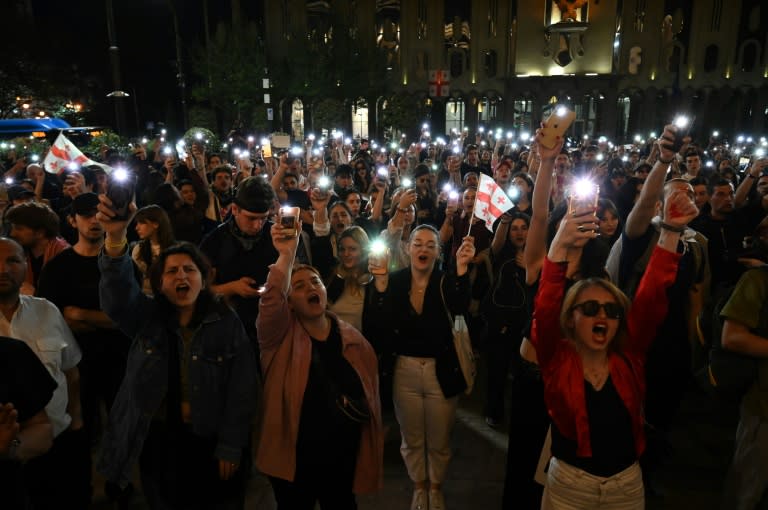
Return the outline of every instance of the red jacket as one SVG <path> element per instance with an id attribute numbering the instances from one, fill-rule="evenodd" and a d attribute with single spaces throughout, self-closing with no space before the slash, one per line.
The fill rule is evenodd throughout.
<path id="1" fill-rule="evenodd" d="M 577 441 L 577 456 L 591 457 L 592 453 L 588 418 L 585 399 L 583 367 L 572 340 L 563 338 L 559 318 L 564 294 L 567 264 L 554 263 L 545 258 L 535 305 L 532 329 L 532 340 L 542 372 L 545 389 L 545 400 L 551 419 L 565 437 Z M 621 355 L 611 352 L 609 356 L 610 376 L 631 417 L 637 455 L 641 455 L 645 447 L 645 437 L 643 431 L 643 405 L 645 397 L 645 355 L 658 327 L 666 316 L 668 304 L 667 289 L 675 281 L 680 255 L 656 246 L 627 316 L 628 336 Z"/>

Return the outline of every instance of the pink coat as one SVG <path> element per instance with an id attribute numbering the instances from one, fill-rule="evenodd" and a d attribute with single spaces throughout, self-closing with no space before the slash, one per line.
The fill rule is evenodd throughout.
<path id="1" fill-rule="evenodd" d="M 311 362 L 311 339 L 289 307 L 282 290 L 286 276 L 272 265 L 260 303 L 260 310 L 256 323 L 261 353 L 261 363 L 264 379 L 263 422 L 256 452 L 256 465 L 262 473 L 293 482 L 296 469 L 296 448 L 301 410 Z M 338 321 L 342 342 L 342 354 L 359 375 L 372 416 L 369 423 L 363 424 L 352 491 L 359 494 L 379 490 L 383 484 L 383 437 L 378 382 L 378 364 L 374 350 L 365 338 L 354 328 L 328 311 L 330 318 Z"/>

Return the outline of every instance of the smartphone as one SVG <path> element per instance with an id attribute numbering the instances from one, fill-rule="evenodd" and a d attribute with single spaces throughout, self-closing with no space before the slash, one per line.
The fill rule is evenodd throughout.
<path id="1" fill-rule="evenodd" d="M 739 158 L 738 165 L 740 167 L 746 167 L 749 163 L 751 158 L 742 156 L 742 157 Z"/>
<path id="2" fill-rule="evenodd" d="M 116 214 L 114 219 L 119 221 L 128 219 L 129 213 L 129 204 L 133 201 L 135 190 L 136 178 L 134 174 L 123 169 L 118 168 L 111 175 L 107 192 L 107 196 L 112 203 L 112 208 Z"/>
<path id="3" fill-rule="evenodd" d="M 672 150 L 675 152 L 679 152 L 683 145 L 683 139 L 688 136 L 694 119 L 684 115 L 677 115 L 672 123 L 676 128 L 675 140 L 672 146 Z"/>
<path id="4" fill-rule="evenodd" d="M 265 158 L 271 158 L 272 156 L 272 150 L 270 141 L 266 140 L 262 140 L 262 157 Z"/>
<path id="5" fill-rule="evenodd" d="M 331 180 L 327 175 L 322 175 L 318 180 L 317 186 L 319 190 L 321 196 L 323 200 L 327 197 L 332 184 L 331 185 Z"/>
<path id="6" fill-rule="evenodd" d="M 289 237 L 294 237 L 298 235 L 298 225 L 300 210 L 298 207 L 288 207 L 281 207 L 278 220 L 280 225 L 283 227 L 285 234 Z"/>
<path id="7" fill-rule="evenodd" d="M 383 265 L 386 261 L 387 256 L 389 251 L 387 245 L 384 241 L 380 239 L 376 239 L 371 242 L 369 246 L 369 252 L 368 257 L 370 262 L 378 266 Z"/>
<path id="8" fill-rule="evenodd" d="M 562 138 L 576 117 L 576 113 L 563 106 L 556 106 L 546 121 L 542 130 L 542 136 L 540 143 L 545 147 L 550 149 L 556 146 L 558 136 Z"/>
<path id="9" fill-rule="evenodd" d="M 588 179 L 581 179 L 574 182 L 570 190 L 568 200 L 568 208 L 569 214 L 581 209 L 590 208 L 597 209 L 600 188 L 598 184 Z"/>

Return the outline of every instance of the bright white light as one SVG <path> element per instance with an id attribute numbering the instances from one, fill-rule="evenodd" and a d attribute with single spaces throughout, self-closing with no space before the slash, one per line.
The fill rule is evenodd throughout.
<path id="1" fill-rule="evenodd" d="M 673 124 L 679 129 L 683 129 L 687 127 L 689 122 L 689 120 L 687 116 L 683 115 L 679 115 L 674 119 Z"/>
<path id="2" fill-rule="evenodd" d="M 511 186 L 508 191 L 507 194 L 512 201 L 517 201 L 520 196 L 520 191 L 518 187 L 516 186 Z"/>
<path id="3" fill-rule="evenodd" d="M 249 159 L 250 157 L 250 152 L 248 151 L 242 151 L 239 156 L 242 159 Z"/>
<path id="4" fill-rule="evenodd" d="M 454 154 L 460 154 L 461 150 L 459 147 L 454 145 L 452 150 Z"/>
<path id="5" fill-rule="evenodd" d="M 161 132 L 162 135 L 166 135 L 167 134 L 167 130 L 166 129 L 162 129 Z"/>
<path id="6" fill-rule="evenodd" d="M 605 143 L 607 142 L 607 138 L 604 136 L 600 136 L 598 140 L 599 143 Z"/>
<path id="7" fill-rule="evenodd" d="M 386 168 L 382 167 L 381 167 L 377 169 L 377 175 L 380 177 L 384 177 L 385 179 L 388 175 L 388 172 Z"/>
<path id="8" fill-rule="evenodd" d="M 604 159 L 604 157 L 602 153 L 600 153 L 596 155 L 596 160 L 599 161 L 603 161 Z"/>
<path id="9" fill-rule="evenodd" d="M 392 142 L 390 145 L 390 147 L 393 151 L 394 150 L 398 148 L 398 144 L 396 142 Z"/>
<path id="10" fill-rule="evenodd" d="M 485 130 L 483 126 L 480 126 L 478 129 L 479 133 L 484 133 Z"/>
<path id="11" fill-rule="evenodd" d="M 422 129 L 425 130 L 429 129 L 429 125 L 428 123 L 425 123 L 422 125 Z"/>
<path id="12" fill-rule="evenodd" d="M 412 186 L 413 182 L 408 178 L 404 178 L 402 181 L 402 186 L 408 188 Z"/>
<path id="13" fill-rule="evenodd" d="M 747 143 L 751 143 L 753 142 L 753 138 L 750 136 L 751 137 L 747 137 Z"/>
<path id="14" fill-rule="evenodd" d="M 520 140 L 523 142 L 527 142 L 530 138 L 530 133 L 526 132 L 522 132 L 520 135 Z"/>
<path id="15" fill-rule="evenodd" d="M 377 240 L 372 241 L 369 246 L 369 250 L 370 254 L 377 255 L 381 255 L 385 253 L 387 249 L 387 244 L 383 241 L 379 239 L 375 239 Z"/>
<path id="16" fill-rule="evenodd" d="M 589 136 L 590 135 L 587 134 L 583 135 L 583 139 L 586 140 L 590 139 L 589 138 Z"/>
<path id="17" fill-rule="evenodd" d="M 68 169 L 71 170 L 75 171 L 79 169 L 79 165 L 75 162 L 70 162 L 68 165 Z"/>
<path id="18" fill-rule="evenodd" d="M 621 158 L 623 162 L 627 162 L 629 160 L 628 156 L 624 155 L 625 156 L 621 156 L 623 157 Z"/>
<path id="19" fill-rule="evenodd" d="M 656 136 L 656 132 L 652 132 L 649 134 L 650 138 L 654 138 L 655 140 Z"/>
<path id="20" fill-rule="evenodd" d="M 318 187 L 322 189 L 328 189 L 330 186 L 330 180 L 328 176 L 322 175 L 318 180 Z"/>
<path id="21" fill-rule="evenodd" d="M 111 176 L 115 181 L 122 182 L 126 181 L 128 178 L 128 173 L 126 169 L 122 167 L 117 167 L 114 171 Z"/>
<path id="22" fill-rule="evenodd" d="M 315 136 L 314 134 L 310 134 L 309 133 L 308 138 L 310 141 L 314 141 L 315 140 Z"/>
<path id="23" fill-rule="evenodd" d="M 380 149 L 380 153 L 385 154 L 386 154 L 387 150 L 385 147 L 381 147 Z"/>
<path id="24" fill-rule="evenodd" d="M 247 139 L 249 143 L 253 143 L 255 140 L 256 139 L 252 136 L 247 136 L 249 137 Z"/>
<path id="25" fill-rule="evenodd" d="M 241 149 L 237 147 L 233 149 L 233 153 L 237 156 L 239 156 L 241 152 Z"/>
<path id="26" fill-rule="evenodd" d="M 165 147 L 163 150 L 163 154 L 167 156 L 172 154 L 173 151 L 172 148 L 168 147 Z"/>
<path id="27" fill-rule="evenodd" d="M 14 181 L 13 178 L 9 177 L 5 179 L 5 183 L 8 185 L 12 185 Z"/>
<path id="28" fill-rule="evenodd" d="M 344 142 L 346 145 L 350 145 L 352 142 L 351 138 L 345 138 Z"/>
<path id="29" fill-rule="evenodd" d="M 448 193 L 448 197 L 450 200 L 454 200 L 458 199 L 459 195 L 458 191 L 452 190 Z"/>
<path id="30" fill-rule="evenodd" d="M 295 156 L 298 156 L 303 154 L 303 149 L 299 147 L 292 147 L 291 150 L 291 154 Z"/>
<path id="31" fill-rule="evenodd" d="M 3 142 L 1 143 L 0 144 L 0 149 L 6 149 L 8 148 L 8 144 L 4 142 Z"/>
<path id="32" fill-rule="evenodd" d="M 269 144 L 270 142 L 268 138 L 262 138 L 260 142 L 262 146 Z"/>
<path id="33" fill-rule="evenodd" d="M 742 151 L 741 148 L 736 148 L 734 151 L 735 154 L 737 155 L 741 154 Z"/>
<path id="34" fill-rule="evenodd" d="M 710 167 L 708 168 L 714 167 L 714 162 L 710 160 L 706 162 L 706 167 Z"/>
<path id="35" fill-rule="evenodd" d="M 35 154 L 34 153 L 31 157 L 31 160 L 34 162 L 38 162 L 40 158 L 39 159 L 39 155 Z"/>
<path id="36" fill-rule="evenodd" d="M 564 106 L 559 106 L 556 110 L 556 114 L 561 117 L 562 117 L 566 116 L 567 112 L 567 108 Z"/>
<path id="37" fill-rule="evenodd" d="M 754 151 L 754 156 L 758 158 L 763 158 L 765 155 L 765 150 L 761 148 L 759 148 Z"/>
<path id="38" fill-rule="evenodd" d="M 741 135 L 737 137 L 737 142 L 739 143 L 743 143 L 745 138 L 743 135 Z"/>
<path id="39" fill-rule="evenodd" d="M 718 137 L 719 135 L 719 131 L 713 131 L 712 136 L 714 137 Z"/>
<path id="40" fill-rule="evenodd" d="M 596 186 L 594 182 L 587 178 L 582 178 L 575 181 L 572 186 L 572 193 L 575 197 L 582 198 L 588 198 L 594 195 Z"/>
<path id="41" fill-rule="evenodd" d="M 513 132 L 509 131 L 506 135 L 507 139 L 511 139 L 513 136 Z"/>
<path id="42" fill-rule="evenodd" d="M 442 191 L 447 193 L 453 190 L 451 183 L 445 183 L 442 188 Z"/>
<path id="43" fill-rule="evenodd" d="M 619 40 L 615 40 L 613 44 L 614 49 L 615 48 L 618 48 L 620 44 Z"/>
<path id="44" fill-rule="evenodd" d="M 429 131 L 425 131 L 427 132 L 424 132 L 424 136 L 429 138 L 430 136 L 431 138 L 431 133 Z"/>
<path id="45" fill-rule="evenodd" d="M 640 142 L 642 138 L 641 135 L 637 134 L 634 137 L 634 141 L 636 142 Z"/>
<path id="46" fill-rule="evenodd" d="M 142 145 L 143 144 L 147 144 L 148 143 L 148 139 L 145 137 L 144 136 L 141 140 Z"/>

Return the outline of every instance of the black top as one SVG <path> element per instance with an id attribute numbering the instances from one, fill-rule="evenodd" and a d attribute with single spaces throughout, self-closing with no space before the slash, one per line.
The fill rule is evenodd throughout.
<path id="1" fill-rule="evenodd" d="M 17 420 L 20 424 L 28 420 L 43 410 L 52 397 L 57 384 L 34 353 L 24 342 L 0 336 L 0 404 L 12 403 L 18 412 Z M 5 489 L 3 499 L 3 508 L 25 509 L 25 494 L 23 488 L 21 463 L 10 460 L 0 460 L 0 483 Z"/>
<path id="2" fill-rule="evenodd" d="M 577 447 L 576 440 L 565 438 L 554 423 L 552 423 L 552 455 L 562 461 L 596 476 L 609 477 L 618 473 L 632 465 L 637 459 L 630 415 L 609 376 L 602 389 L 597 391 L 585 380 L 585 398 L 589 422 L 592 457 L 578 457 L 576 453 Z"/>
<path id="3" fill-rule="evenodd" d="M 262 230 L 258 236 L 243 237 L 238 235 L 234 225 L 235 219 L 231 218 L 213 231 L 203 240 L 200 247 L 210 261 L 212 266 L 215 270 L 215 284 L 224 284 L 246 276 L 255 280 L 258 287 L 266 282 L 269 266 L 277 260 L 278 254 L 272 243 L 270 233 L 272 223 L 268 221 L 264 223 Z M 258 314 L 258 297 L 250 298 L 243 298 L 236 295 L 229 298 L 229 302 L 241 320 L 249 336 L 254 342 L 255 347 L 257 338 L 255 325 L 255 321 Z"/>
<path id="4" fill-rule="evenodd" d="M 310 481 L 319 474 L 332 472 L 338 474 L 338 479 L 348 483 L 351 491 L 361 431 L 361 425 L 345 417 L 337 409 L 336 400 L 340 394 L 356 399 L 363 398 L 363 388 L 358 375 L 350 364 L 342 355 L 342 343 L 337 321 L 332 320 L 328 338 L 324 342 L 311 337 L 312 347 L 312 360 L 310 364 L 309 375 L 303 398 L 296 449 L 296 482 Z"/>

